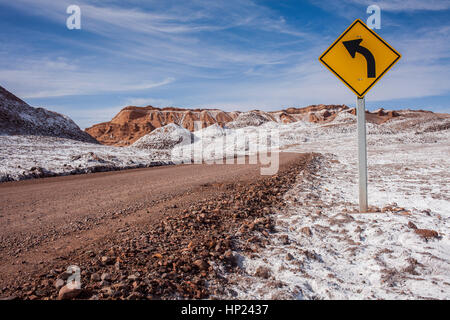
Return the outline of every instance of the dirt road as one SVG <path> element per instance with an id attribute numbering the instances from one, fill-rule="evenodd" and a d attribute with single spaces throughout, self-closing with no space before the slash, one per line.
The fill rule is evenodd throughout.
<path id="1" fill-rule="evenodd" d="M 187 211 L 199 198 L 212 200 L 230 184 L 251 184 L 266 177 L 260 175 L 259 165 L 182 165 L 73 176 L 59 177 L 6 183 L 0 184 L 0 290 L 5 291 L 12 282 L 20 284 L 20 279 L 44 272 L 54 263 L 81 248 L 84 250 L 101 248 L 113 238 L 120 238 L 122 233 L 126 233 L 135 227 L 150 226 L 168 217 L 175 212 Z M 280 158 L 280 172 L 305 156 L 297 154 L 281 153 Z"/>

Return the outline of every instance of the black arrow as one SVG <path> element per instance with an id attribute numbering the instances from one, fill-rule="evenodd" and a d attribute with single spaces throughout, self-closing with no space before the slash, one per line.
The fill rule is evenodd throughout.
<path id="1" fill-rule="evenodd" d="M 356 40 L 344 41 L 343 42 L 343 43 L 349 53 L 352 57 L 353 58 L 355 58 L 356 52 L 358 52 L 364 56 L 367 62 L 367 77 L 370 78 L 375 78 L 376 76 L 375 65 L 375 60 L 373 54 L 366 48 L 361 46 L 360 43 L 364 40 L 362 39 L 354 39 Z"/>

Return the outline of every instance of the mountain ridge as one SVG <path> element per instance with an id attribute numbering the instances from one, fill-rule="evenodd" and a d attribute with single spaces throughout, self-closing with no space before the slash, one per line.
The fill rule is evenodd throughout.
<path id="1" fill-rule="evenodd" d="M 262 120 L 273 121 L 283 123 L 290 123 L 302 120 L 312 122 L 324 122 L 332 120 L 339 112 L 350 110 L 349 106 L 343 105 L 311 105 L 311 106 L 300 108 L 289 108 L 278 111 L 262 111 L 257 109 L 245 112 L 239 111 L 225 111 L 214 108 L 202 108 L 188 109 L 172 107 L 159 108 L 151 106 L 140 107 L 134 106 L 129 106 L 125 107 L 114 116 L 111 121 L 99 123 L 85 129 L 86 132 L 103 144 L 109 145 L 122 146 L 130 145 L 140 138 L 156 129 L 164 126 L 168 124 L 173 123 L 191 131 L 207 127 L 214 124 L 218 124 L 222 127 L 242 118 L 254 118 L 258 117 Z M 196 128 L 196 121 L 200 121 L 201 128 Z M 241 126 L 246 124 L 245 120 L 244 122 L 236 125 Z M 250 121 L 247 125 L 257 125 Z"/>
<path id="2" fill-rule="evenodd" d="M 36 108 L 31 106 L 4 88 L 0 86 L 0 135 L 26 135 L 47 136 L 72 139 L 84 142 L 95 143 L 99 142 L 87 133 L 81 130 L 75 122 L 65 115 L 42 108 Z"/>

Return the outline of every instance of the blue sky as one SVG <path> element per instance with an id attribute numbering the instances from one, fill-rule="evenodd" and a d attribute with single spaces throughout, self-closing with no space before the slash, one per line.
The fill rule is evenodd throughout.
<path id="1" fill-rule="evenodd" d="M 139 105 L 217 108 L 227 110 L 276 110 L 288 107 L 300 107 L 312 104 L 355 104 L 355 95 L 318 62 L 319 55 L 357 18 L 367 21 L 367 5 L 378 4 L 381 8 L 381 30 L 375 30 L 403 55 L 402 60 L 365 96 L 369 110 L 380 107 L 400 109 L 408 108 L 450 112 L 450 0 L 402 0 L 380 1 L 350 0 L 329 1 L 309 0 L 262 1 L 238 0 L 215 1 L 209 0 L 176 1 L 166 0 L 149 1 L 49 0 L 0 0 L 0 84 L 32 105 L 39 106 L 69 115 L 83 128 L 102 121 L 107 121 L 125 105 Z M 81 30 L 67 30 L 66 25 L 66 9 L 71 3 L 81 7 Z"/>

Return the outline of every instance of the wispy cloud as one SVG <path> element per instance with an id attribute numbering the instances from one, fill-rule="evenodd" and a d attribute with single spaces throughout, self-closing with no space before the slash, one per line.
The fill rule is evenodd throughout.
<path id="1" fill-rule="evenodd" d="M 372 4 L 378 4 L 382 10 L 398 12 L 405 11 L 407 12 L 424 10 L 429 11 L 437 11 L 446 10 L 450 9 L 450 0 L 407 0 L 409 1 L 401 0 L 344 0 L 352 3 L 357 4 L 368 6 Z"/>
<path id="2" fill-rule="evenodd" d="M 297 39 L 310 37 L 309 33 L 301 31 L 288 25 L 284 19 L 267 8 L 246 0 L 217 2 L 196 0 L 184 3 L 167 1 L 163 7 L 155 6 L 150 10 L 130 6 L 123 8 L 115 1 L 78 1 L 82 11 L 82 32 L 87 32 L 102 37 L 103 44 L 91 43 L 87 45 L 83 43 L 79 44 L 83 49 L 88 49 L 98 56 L 104 55 L 112 60 L 128 59 L 148 63 L 145 67 L 151 75 L 157 74 L 165 80 L 149 81 L 134 73 L 135 82 L 131 80 L 131 75 L 121 76 L 127 67 L 120 64 L 121 74 L 114 74 L 113 70 L 90 64 L 84 65 L 79 64 L 79 70 L 56 70 L 49 62 L 29 71 L 17 69 L 5 70 L 1 78 L 16 88 L 15 79 L 24 78 L 29 79 L 19 87 L 25 91 L 25 85 L 32 87 L 39 87 L 39 83 L 48 83 L 47 90 L 28 89 L 24 96 L 31 97 L 57 96 L 76 94 L 89 94 L 95 91 L 133 90 L 144 89 L 166 84 L 180 76 L 215 78 L 225 78 L 242 73 L 252 68 L 268 67 L 284 63 L 293 53 L 277 50 L 277 41 L 268 42 L 272 50 L 267 50 L 262 44 L 260 48 L 247 47 L 244 51 L 240 45 L 248 39 L 237 39 L 226 31 L 235 28 L 244 28 L 260 32 L 278 34 Z M 65 0 L 57 1 L 43 0 L 38 2 L 30 0 L 18 0 L 7 4 L 30 15 L 38 15 L 63 26 L 63 21 L 68 17 L 64 9 L 74 1 Z M 66 45 L 77 46 L 77 42 L 55 36 L 54 40 Z M 220 37 L 231 37 L 234 39 L 217 39 Z M 71 88 L 66 87 L 70 82 Z M 215 72 L 204 70 L 211 69 Z"/>
<path id="3" fill-rule="evenodd" d="M 449 1 L 368 1 L 362 0 L 310 1 L 326 11 L 318 10 L 309 3 L 299 2 L 316 15 L 302 20 L 295 16 L 288 4 L 281 2 L 272 3 L 247 0 L 214 1 L 206 0 L 178 1 L 174 0 L 152 1 L 39 0 L 0 0 L 0 4 L 27 17 L 33 17 L 34 27 L 13 26 L 20 36 L 14 36 L 0 30 L 0 35 L 9 40 L 0 48 L 0 82 L 20 96 L 64 110 L 85 126 L 94 123 L 96 111 L 100 122 L 105 120 L 105 114 L 111 116 L 126 105 L 185 106 L 221 107 L 229 110 L 258 108 L 277 109 L 286 106 L 299 106 L 312 103 L 354 103 L 354 95 L 320 64 L 316 59 L 335 37 L 344 30 L 348 20 L 366 16 L 365 7 L 377 2 L 383 9 L 381 34 L 403 54 L 402 60 L 371 92 L 370 101 L 377 101 L 450 94 L 450 86 L 446 76 L 450 70 L 450 24 L 444 21 L 440 27 L 415 21 L 410 17 L 426 14 L 438 15 L 440 10 L 448 10 Z M 66 7 L 74 2 L 82 8 L 82 31 L 69 31 L 65 30 Z M 66 95 L 86 102 L 85 95 L 97 96 L 102 105 L 84 103 L 84 110 L 75 110 L 59 105 L 54 101 L 64 101 Z"/>
<path id="4" fill-rule="evenodd" d="M 169 77 L 162 79 L 158 79 L 144 73 L 126 74 L 119 75 L 113 71 L 97 70 L 89 70 L 85 67 L 81 67 L 74 63 L 70 63 L 65 59 L 61 58 L 54 61 L 43 59 L 31 59 L 7 68 L 0 68 L 0 82 L 14 88 L 17 94 L 26 99 L 34 98 L 55 97 L 77 95 L 99 94 L 109 92 L 121 92 L 141 90 L 145 90 L 167 85 L 173 82 L 176 79 Z"/>
<path id="5" fill-rule="evenodd" d="M 148 106 L 150 105 L 154 107 L 165 107 L 173 105 L 173 101 L 166 99 L 161 99 L 150 97 L 130 97 L 125 100 L 124 105 L 129 106 Z"/>

